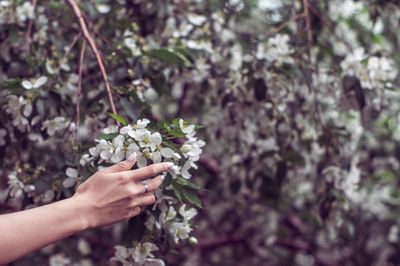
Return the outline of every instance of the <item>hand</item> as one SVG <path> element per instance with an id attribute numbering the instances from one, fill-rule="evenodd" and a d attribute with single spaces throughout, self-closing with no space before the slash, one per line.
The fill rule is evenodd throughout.
<path id="1" fill-rule="evenodd" d="M 130 159 L 118 163 L 106 169 L 97 172 L 77 188 L 76 192 L 72 198 L 78 201 L 80 205 L 84 204 L 86 212 L 83 214 L 87 223 L 87 228 L 91 228 L 99 226 L 103 226 L 128 219 L 139 214 L 141 210 L 140 206 L 145 206 L 155 203 L 155 197 L 152 192 L 162 184 L 163 176 L 158 176 L 147 182 L 148 188 L 148 192 L 145 191 L 145 187 L 140 181 L 149 178 L 167 170 L 174 164 L 172 163 L 160 163 L 134 170 L 130 170 L 136 161 L 135 154 Z"/>

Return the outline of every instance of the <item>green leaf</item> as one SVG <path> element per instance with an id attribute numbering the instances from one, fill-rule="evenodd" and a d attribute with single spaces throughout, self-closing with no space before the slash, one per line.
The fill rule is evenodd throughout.
<path id="1" fill-rule="evenodd" d="M 14 79 L 12 79 L 4 80 L 4 81 L 0 83 L 0 90 L 8 90 L 9 92 L 16 93 L 24 92 L 26 90 L 24 89 L 23 89 L 21 85 L 22 79 L 18 78 Z"/>
<path id="2" fill-rule="evenodd" d="M 160 131 L 162 129 L 165 128 L 166 124 L 165 126 L 166 122 L 164 120 L 160 120 L 157 122 L 157 126 Z"/>
<path id="3" fill-rule="evenodd" d="M 108 134 L 104 134 L 98 138 L 99 140 L 103 139 L 105 140 L 109 140 L 113 139 L 119 135 L 118 133 L 112 133 Z"/>
<path id="4" fill-rule="evenodd" d="M 170 129 L 168 130 L 167 128 L 168 133 L 173 136 L 176 137 L 184 137 L 186 136 L 185 133 L 184 133 L 179 129 Z"/>
<path id="5" fill-rule="evenodd" d="M 180 202 L 182 202 L 183 191 L 181 187 L 179 185 L 172 183 L 172 188 L 175 194 L 175 195 Z"/>
<path id="6" fill-rule="evenodd" d="M 181 177 L 178 177 L 174 179 L 174 182 L 178 183 L 178 184 L 192 188 L 198 190 L 203 190 L 203 188 L 196 184 L 192 183 L 185 179 Z"/>
<path id="7" fill-rule="evenodd" d="M 179 125 L 179 122 L 180 118 L 176 118 L 174 119 L 173 119 L 171 123 L 175 125 Z"/>
<path id="8" fill-rule="evenodd" d="M 151 57 L 159 59 L 168 63 L 174 64 L 179 65 L 177 64 L 182 64 L 185 66 L 190 66 L 192 65 L 190 61 L 183 55 L 174 51 L 169 50 L 165 48 L 161 48 L 159 49 L 155 49 L 150 51 L 148 54 Z"/>
<path id="9" fill-rule="evenodd" d="M 120 116 L 116 114 L 108 113 L 110 117 L 114 118 L 115 120 L 119 122 L 124 126 L 128 125 L 127 124 L 125 120 Z"/>
<path id="10" fill-rule="evenodd" d="M 201 202 L 201 200 L 199 198 L 193 191 L 182 189 L 183 194 L 184 198 L 188 200 L 191 203 L 195 205 L 200 208 L 203 208 Z"/>

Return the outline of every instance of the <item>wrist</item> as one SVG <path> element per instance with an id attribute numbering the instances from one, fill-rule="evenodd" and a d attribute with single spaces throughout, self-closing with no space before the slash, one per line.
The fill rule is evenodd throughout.
<path id="1" fill-rule="evenodd" d="M 90 215 L 89 208 L 85 205 L 85 201 L 79 196 L 75 195 L 74 196 L 69 198 L 65 200 L 66 202 L 70 207 L 74 217 L 75 217 L 76 221 L 76 226 L 78 231 L 83 231 L 91 228 L 90 224 L 91 224 L 90 220 Z"/>

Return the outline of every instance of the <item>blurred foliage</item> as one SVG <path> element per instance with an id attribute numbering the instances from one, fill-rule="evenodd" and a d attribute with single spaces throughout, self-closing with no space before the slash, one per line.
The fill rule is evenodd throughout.
<path id="1" fill-rule="evenodd" d="M 175 244 L 167 239 L 158 242 L 159 251 L 153 253 L 170 265 L 399 265 L 400 192 L 399 188 L 400 144 L 398 75 L 400 10 L 396 1 L 316 0 L 225 0 L 151 0 L 95 0 L 78 2 L 90 32 L 98 47 L 105 65 L 118 115 L 112 117 L 104 82 L 94 54 L 87 45 L 82 68 L 82 90 L 78 125 L 76 106 L 78 90 L 79 57 L 83 42 L 78 21 L 66 1 L 39 1 L 1 0 L 0 5 L 0 163 L 0 211 L 7 212 L 44 204 L 71 196 L 74 189 L 63 187 L 66 168 L 79 168 L 84 179 L 97 169 L 80 169 L 80 159 L 101 135 L 101 129 L 118 121 L 133 121 L 145 116 L 166 135 L 180 137 L 176 128 L 164 122 L 180 117 L 206 127 L 198 129 L 207 143 L 197 171 L 190 182 L 185 179 L 169 180 L 177 197 L 203 207 L 194 220 L 196 241 Z M 142 215 L 124 224 L 83 232 L 23 258 L 13 265 L 110 265 L 116 244 L 130 245 L 151 236 L 145 233 L 146 216 Z M 191 190 L 203 187 L 199 199 Z M 39 78 L 44 76 L 49 80 L 40 86 Z"/>

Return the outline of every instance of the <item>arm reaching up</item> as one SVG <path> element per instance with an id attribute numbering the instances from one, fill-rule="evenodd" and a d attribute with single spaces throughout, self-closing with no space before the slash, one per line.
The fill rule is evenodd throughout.
<path id="1" fill-rule="evenodd" d="M 97 172 L 78 187 L 75 194 L 70 198 L 39 207 L 14 213 L 0 215 L 0 265 L 8 263 L 42 247 L 86 229 L 102 226 L 125 220 L 137 215 L 141 212 L 140 206 L 146 206 L 154 203 L 155 197 L 152 192 L 162 184 L 163 176 L 157 176 L 144 185 L 139 181 L 149 178 L 167 170 L 171 167 L 173 163 L 160 163 L 134 170 L 130 170 L 135 162 L 135 155 L 131 155 L 127 160 L 116 164 L 106 169 Z"/>

